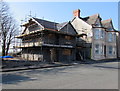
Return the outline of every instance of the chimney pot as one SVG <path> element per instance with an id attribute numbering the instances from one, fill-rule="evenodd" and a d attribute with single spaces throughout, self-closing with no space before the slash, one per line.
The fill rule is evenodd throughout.
<path id="1" fill-rule="evenodd" d="M 78 10 L 74 10 L 73 13 L 74 17 L 80 17 L 80 9 L 76 9 Z"/>

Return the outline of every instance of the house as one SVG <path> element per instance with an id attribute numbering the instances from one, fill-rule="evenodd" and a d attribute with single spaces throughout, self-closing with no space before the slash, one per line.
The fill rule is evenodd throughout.
<path id="1" fill-rule="evenodd" d="M 60 62 L 64 61 L 65 62 L 72 61 L 76 59 L 75 53 L 76 49 L 75 50 L 76 44 L 76 32 L 74 28 L 71 24 L 70 22 L 58 23 L 53 22 L 41 19 L 35 18 L 30 18 L 27 23 L 26 23 L 21 26 L 25 28 L 24 29 L 21 35 L 20 35 L 16 37 L 22 39 L 22 45 L 17 47 L 22 48 L 22 52 L 21 57 L 27 60 L 41 61 L 50 62 Z"/>
<path id="2" fill-rule="evenodd" d="M 84 17 L 84 18 L 80 16 L 80 11 L 79 9 L 74 11 L 73 12 L 74 18 L 71 22 L 73 26 L 76 30 L 78 34 L 79 35 L 83 35 L 78 37 L 77 38 L 77 46 L 78 50 L 77 53 L 79 57 L 79 58 L 84 59 L 90 59 L 97 60 L 106 59 L 115 58 L 117 57 L 116 50 L 116 31 L 113 26 L 112 21 L 111 19 L 102 21 L 102 19 L 99 14 L 91 15 L 93 16 Z"/>
<path id="3" fill-rule="evenodd" d="M 52 62 L 67 62 L 75 60 L 82 60 L 89 59 L 98 60 L 107 59 L 111 59 L 115 58 L 120 57 L 119 45 L 120 43 L 116 40 L 119 40 L 120 36 L 119 37 L 119 32 L 115 30 L 113 26 L 112 19 L 104 20 L 103 21 L 99 14 L 95 14 L 90 16 L 85 17 L 81 17 L 80 14 L 81 13 L 79 9 L 73 11 L 74 18 L 70 21 L 68 22 L 58 23 L 45 20 L 32 17 L 32 18 L 22 25 L 22 27 L 24 27 L 21 35 L 17 36 L 18 39 L 19 37 L 22 41 L 22 45 L 18 46 L 18 47 L 22 49 L 22 52 L 21 57 L 27 60 L 41 61 Z"/>
<path id="4" fill-rule="evenodd" d="M 117 35 L 117 39 L 116 37 L 117 43 L 117 58 L 120 58 L 120 32 L 118 30 Z"/>

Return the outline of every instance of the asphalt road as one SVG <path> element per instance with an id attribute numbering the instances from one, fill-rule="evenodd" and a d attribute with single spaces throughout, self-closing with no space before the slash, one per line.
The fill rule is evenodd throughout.
<path id="1" fill-rule="evenodd" d="M 90 64 L 80 64 L 72 66 L 52 68 L 40 69 L 28 70 L 24 71 L 10 72 L 3 72 L 2 75 L 2 88 L 5 89 L 118 89 L 118 62 L 108 62 L 108 63 Z"/>

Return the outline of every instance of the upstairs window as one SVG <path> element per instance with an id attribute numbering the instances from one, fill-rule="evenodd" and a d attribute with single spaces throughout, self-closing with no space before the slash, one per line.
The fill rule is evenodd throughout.
<path id="1" fill-rule="evenodd" d="M 116 41 L 116 35 L 117 37 L 116 33 L 112 34 L 114 35 L 114 41 Z"/>
<path id="2" fill-rule="evenodd" d="M 95 24 L 96 27 L 100 27 L 100 24 L 98 23 Z"/>
<path id="3" fill-rule="evenodd" d="M 104 38 L 105 34 L 104 30 L 102 30 L 101 33 L 101 38 Z"/>
<path id="4" fill-rule="evenodd" d="M 94 35 L 95 39 L 99 39 L 100 35 L 100 30 L 99 29 L 95 29 Z"/>
<path id="5" fill-rule="evenodd" d="M 74 38 L 70 36 L 65 36 L 65 39 L 68 40 L 72 40 Z"/>
<path id="6" fill-rule="evenodd" d="M 100 29 L 95 29 L 94 36 L 95 39 L 100 39 L 104 38 L 105 35 L 104 30 Z"/>
<path id="7" fill-rule="evenodd" d="M 108 34 L 108 41 L 111 42 L 113 41 L 113 35 L 110 31 Z"/>

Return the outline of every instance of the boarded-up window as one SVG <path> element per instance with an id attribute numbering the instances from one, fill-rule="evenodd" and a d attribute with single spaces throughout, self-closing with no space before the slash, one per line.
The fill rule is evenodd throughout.
<path id="1" fill-rule="evenodd" d="M 63 51 L 63 55 L 71 55 L 71 53 L 72 53 L 70 49 L 64 49 Z"/>
<path id="2" fill-rule="evenodd" d="M 56 35 L 53 34 L 48 34 L 48 38 L 52 38 Z"/>
<path id="3" fill-rule="evenodd" d="M 65 36 L 65 39 L 68 40 L 72 40 L 72 37 L 70 36 Z"/>

